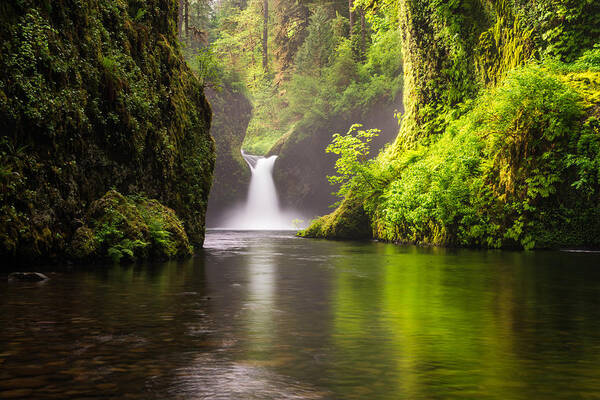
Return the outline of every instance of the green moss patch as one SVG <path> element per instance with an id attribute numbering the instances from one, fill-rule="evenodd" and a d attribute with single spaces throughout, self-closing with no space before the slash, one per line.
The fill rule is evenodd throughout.
<path id="1" fill-rule="evenodd" d="M 314 238 L 345 239 L 359 240 L 371 238 L 371 228 L 369 219 L 362 205 L 361 200 L 355 197 L 349 197 L 344 199 L 339 207 L 331 214 L 314 220 L 308 228 L 298 233 L 300 237 Z"/>
<path id="2" fill-rule="evenodd" d="M 164 206 L 157 201 L 138 196 L 124 196 L 111 189 L 100 199 L 92 203 L 85 219 L 85 225 L 78 228 L 74 236 L 71 247 L 71 255 L 77 259 L 111 259 L 116 262 L 150 258 L 155 259 L 167 259 L 192 255 L 192 248 L 181 221 L 177 217 L 174 211 Z"/>

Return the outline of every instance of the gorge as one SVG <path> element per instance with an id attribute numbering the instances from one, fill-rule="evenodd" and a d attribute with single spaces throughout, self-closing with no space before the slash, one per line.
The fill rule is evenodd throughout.
<path id="1" fill-rule="evenodd" d="M 600 2 L 595 0 L 14 0 L 0 3 L 0 399 L 369 399 L 598 399 L 600 378 Z"/>

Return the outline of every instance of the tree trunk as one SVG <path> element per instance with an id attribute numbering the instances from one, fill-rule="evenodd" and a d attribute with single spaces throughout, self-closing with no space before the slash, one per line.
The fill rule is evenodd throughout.
<path id="1" fill-rule="evenodd" d="M 349 37 L 352 37 L 353 33 L 354 20 L 353 3 L 354 0 L 348 0 L 349 12 L 349 27 L 350 25 L 349 33 Z"/>
<path id="2" fill-rule="evenodd" d="M 178 24 L 177 22 L 178 30 L 178 37 L 180 41 L 182 39 L 182 35 L 183 15 L 183 4 L 184 0 L 179 0 L 178 3 Z"/>
<path id="3" fill-rule="evenodd" d="M 361 23 L 360 27 L 361 31 L 361 58 L 364 57 L 366 50 L 366 28 L 365 17 L 365 13 L 363 9 L 360 10 Z"/>
<path id="4" fill-rule="evenodd" d="M 198 7 L 197 10 L 197 22 L 199 29 L 203 29 L 202 30 L 206 36 L 198 37 L 196 39 L 195 48 L 198 49 L 204 44 L 204 38 L 208 39 L 208 27 L 204 25 L 204 20 L 201 18 L 203 17 L 202 13 L 204 9 L 203 7 Z"/>
<path id="5" fill-rule="evenodd" d="M 267 71 L 268 65 L 268 19 L 269 15 L 268 6 L 268 0 L 263 0 L 263 11 L 264 15 L 263 26 L 263 36 L 262 40 L 263 54 L 263 58 L 262 62 L 264 71 Z"/>
<path id="6" fill-rule="evenodd" d="M 190 38 L 189 35 L 189 0 L 184 0 L 185 10 L 184 18 L 185 26 L 185 38 L 188 43 L 189 43 Z"/>

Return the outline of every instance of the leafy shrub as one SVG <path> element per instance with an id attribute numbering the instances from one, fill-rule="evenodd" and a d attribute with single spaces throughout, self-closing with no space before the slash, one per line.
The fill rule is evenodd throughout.
<path id="1" fill-rule="evenodd" d="M 127 238 L 125 238 L 118 243 L 117 243 L 109 247 L 107 251 L 107 255 L 111 258 L 114 263 L 119 263 L 125 257 L 130 261 L 136 260 L 136 253 L 139 253 L 139 249 L 145 249 L 148 245 L 148 243 L 141 240 L 135 240 L 133 241 Z"/>
<path id="2" fill-rule="evenodd" d="M 479 137 L 466 133 L 458 133 L 454 131 L 446 134 L 437 142 L 428 148 L 420 148 L 406 153 L 399 160 L 399 176 L 386 189 L 381 198 L 382 202 L 380 206 L 374 206 L 378 221 L 375 228 L 383 239 L 415 243 L 453 245 L 468 245 L 471 238 L 480 236 L 486 231 L 485 224 L 477 212 L 473 197 L 481 181 L 483 143 Z"/>
<path id="3" fill-rule="evenodd" d="M 374 174 L 372 165 L 374 161 L 369 159 L 370 151 L 369 143 L 379 134 L 379 130 L 375 129 L 364 130 L 360 130 L 361 125 L 356 124 L 351 127 L 346 135 L 334 134 L 332 142 L 326 149 L 326 153 L 332 153 L 338 156 L 335 166 L 337 175 L 327 177 L 329 181 L 332 185 L 339 185 L 339 189 L 336 194 L 340 197 L 344 197 L 352 191 L 364 192 L 366 190 L 373 192 L 378 191 L 382 189 L 382 184 L 379 176 Z"/>
<path id="4" fill-rule="evenodd" d="M 200 83 L 204 86 L 218 87 L 222 86 L 224 77 L 224 69 L 211 46 L 199 48 L 194 52 L 193 61 L 190 63 L 192 68 L 196 73 Z"/>
<path id="5" fill-rule="evenodd" d="M 597 177 L 573 179 L 574 174 L 590 176 L 581 169 L 577 169 L 573 160 L 582 149 L 584 105 L 581 94 L 543 66 L 531 65 L 512 72 L 497 89 L 490 90 L 479 98 L 475 107 L 446 131 L 440 140 L 424 150 L 421 156 L 404 155 L 413 159 L 401 167 L 397 178 L 383 194 L 383 206 L 376 208 L 384 226 L 377 226 L 378 233 L 388 239 L 435 244 L 499 246 L 518 245 L 527 248 L 554 245 L 539 239 L 538 233 L 556 224 L 556 218 L 563 220 L 563 231 L 569 230 L 567 210 L 576 210 L 585 203 L 587 196 L 574 188 L 582 182 L 594 181 L 592 186 L 598 187 Z M 558 201 L 563 212 L 555 213 Z M 580 162 L 589 169 L 590 163 Z M 595 208 L 593 201 L 586 206 Z"/>

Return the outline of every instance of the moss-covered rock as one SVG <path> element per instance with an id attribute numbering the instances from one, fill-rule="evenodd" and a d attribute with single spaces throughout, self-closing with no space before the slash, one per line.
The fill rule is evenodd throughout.
<path id="1" fill-rule="evenodd" d="M 84 225 L 78 228 L 75 233 L 70 248 L 70 254 L 74 259 L 83 260 L 101 260 L 109 258 L 114 261 L 144 259 L 150 257 L 154 259 L 165 259 L 188 256 L 192 254 L 192 248 L 181 221 L 177 217 L 174 211 L 162 205 L 157 201 L 138 196 L 132 196 L 126 197 L 111 189 L 100 199 L 92 203 L 83 221 Z"/>
<path id="2" fill-rule="evenodd" d="M 355 197 L 349 197 L 344 199 L 339 207 L 332 213 L 314 220 L 308 228 L 299 232 L 299 236 L 309 238 L 348 239 L 354 240 L 371 239 L 371 227 L 369 218 L 363 207 L 362 201 Z"/>
<path id="3" fill-rule="evenodd" d="M 0 255 L 6 260 L 23 262 L 57 260 L 75 253 L 67 251 L 72 238 L 85 242 L 88 235 L 79 229 L 89 206 L 112 187 L 124 194 L 139 193 L 174 209 L 182 221 L 193 245 L 201 245 L 204 237 L 204 220 L 214 161 L 214 144 L 209 135 L 211 113 L 200 83 L 189 69 L 181 56 L 176 33 L 177 0 L 141 0 L 137 1 L 89 0 L 56 4 L 43 0 L 29 0 L 17 2 L 3 2 L 0 8 L 0 191 Z"/>
<path id="4" fill-rule="evenodd" d="M 79 260 L 84 260 L 95 255 L 98 248 L 98 242 L 95 238 L 94 231 L 87 226 L 80 226 L 75 232 L 72 239 L 71 244 L 68 250 L 68 254 L 74 259 Z"/>
<path id="5" fill-rule="evenodd" d="M 475 95 L 480 86 L 475 76 L 476 72 L 473 59 L 479 36 L 488 27 L 490 19 L 483 2 L 479 0 L 463 0 L 448 2 L 443 2 L 428 0 L 399 0 L 399 19 L 402 36 L 402 51 L 404 63 L 404 87 L 403 91 L 405 112 L 401 129 L 394 146 L 396 150 L 400 151 L 431 135 L 442 132 L 446 123 L 441 114 L 471 96 Z"/>

